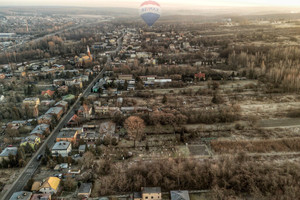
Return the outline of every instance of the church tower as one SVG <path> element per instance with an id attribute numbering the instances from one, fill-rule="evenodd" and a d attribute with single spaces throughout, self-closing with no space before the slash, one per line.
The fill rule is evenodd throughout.
<path id="1" fill-rule="evenodd" d="M 90 50 L 88 45 L 87 48 L 87 53 L 90 58 L 91 56 Z"/>

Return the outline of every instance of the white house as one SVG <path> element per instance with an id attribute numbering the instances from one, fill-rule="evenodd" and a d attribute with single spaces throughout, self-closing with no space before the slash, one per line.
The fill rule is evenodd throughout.
<path id="1" fill-rule="evenodd" d="M 66 141 L 59 141 L 61 142 L 56 142 L 51 151 L 53 156 L 56 156 L 61 155 L 63 157 L 67 157 L 72 150 L 72 147 L 70 142 Z"/>
<path id="2" fill-rule="evenodd" d="M 46 179 L 41 186 L 39 190 L 39 192 L 43 193 L 44 194 L 56 194 L 59 188 L 60 183 L 60 179 L 56 177 L 50 177 Z"/>

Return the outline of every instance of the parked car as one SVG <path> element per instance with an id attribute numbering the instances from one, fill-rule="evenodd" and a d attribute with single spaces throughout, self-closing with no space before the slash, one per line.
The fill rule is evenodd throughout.
<path id="1" fill-rule="evenodd" d="M 42 159 L 43 155 L 41 154 L 39 154 L 36 159 L 38 161 L 40 161 Z"/>

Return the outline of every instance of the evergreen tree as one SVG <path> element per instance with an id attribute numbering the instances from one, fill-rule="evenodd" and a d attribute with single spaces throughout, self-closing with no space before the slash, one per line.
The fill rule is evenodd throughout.
<path id="1" fill-rule="evenodd" d="M 162 101 L 163 104 L 166 104 L 167 102 L 167 97 L 168 96 L 164 95 Z"/>

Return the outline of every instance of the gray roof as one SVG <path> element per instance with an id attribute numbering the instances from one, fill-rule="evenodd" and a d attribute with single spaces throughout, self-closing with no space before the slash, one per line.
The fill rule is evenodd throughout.
<path id="1" fill-rule="evenodd" d="M 16 156 L 17 154 L 18 148 L 16 147 L 8 147 L 6 148 L 1 152 L 0 157 L 8 157 L 10 155 Z"/>
<path id="2" fill-rule="evenodd" d="M 92 188 L 92 183 L 82 183 L 80 186 L 79 191 L 78 189 L 78 194 L 83 193 L 90 193 Z"/>
<path id="3" fill-rule="evenodd" d="M 13 193 L 13 194 L 9 200 L 30 200 L 30 199 L 32 195 L 32 193 L 30 192 L 24 191 L 21 191 L 17 192 Z"/>
<path id="4" fill-rule="evenodd" d="M 54 105 L 56 106 L 60 106 L 59 105 L 63 106 L 67 106 L 68 104 L 68 102 L 66 101 L 62 101 L 64 100 L 58 102 Z"/>
<path id="5" fill-rule="evenodd" d="M 82 138 L 84 139 L 88 139 L 95 140 L 99 139 L 100 137 L 99 133 L 94 132 L 90 131 L 92 132 L 85 132 Z"/>
<path id="6" fill-rule="evenodd" d="M 47 114 L 42 115 L 39 117 L 37 118 L 40 119 L 47 119 L 52 120 L 52 116 L 51 115 L 46 113 Z"/>
<path id="7" fill-rule="evenodd" d="M 56 142 L 54 146 L 53 145 L 52 150 L 65 150 L 72 144 L 70 142 L 66 141 L 59 141 L 61 142 Z"/>
<path id="8" fill-rule="evenodd" d="M 40 99 L 36 97 L 32 97 L 30 98 L 26 98 L 22 101 L 24 102 L 29 101 L 35 101 Z"/>
<path id="9" fill-rule="evenodd" d="M 33 135 L 29 135 L 31 136 L 28 136 L 21 141 L 21 143 L 27 142 L 31 143 L 30 142 L 34 143 L 37 138 L 38 138 L 40 137 Z"/>
<path id="10" fill-rule="evenodd" d="M 56 115 L 60 113 L 62 110 L 63 112 L 63 108 L 61 107 L 52 107 L 45 113 L 48 114 L 56 114 Z"/>
<path id="11" fill-rule="evenodd" d="M 78 130 L 63 130 L 61 131 L 60 131 L 57 137 L 58 138 L 73 138 L 77 131 Z"/>
<path id="12" fill-rule="evenodd" d="M 171 200 L 190 200 L 188 191 L 184 190 L 185 191 L 173 191 L 169 192 L 171 193 Z"/>
<path id="13" fill-rule="evenodd" d="M 85 145 L 80 145 L 78 149 L 80 151 L 85 151 L 86 149 L 86 145 L 84 144 Z"/>
<path id="14" fill-rule="evenodd" d="M 19 121 L 15 121 L 9 122 L 12 124 L 26 124 L 26 121 L 25 120 L 21 120 Z"/>
<path id="15" fill-rule="evenodd" d="M 41 124 L 39 125 L 38 125 L 32 130 L 30 134 L 32 135 L 33 134 L 38 134 L 43 135 L 45 131 L 49 128 L 50 128 L 50 125 L 46 124 Z"/>
<path id="16" fill-rule="evenodd" d="M 143 187 L 142 189 L 142 193 L 161 193 L 161 188 L 159 187 Z"/>
<path id="17" fill-rule="evenodd" d="M 37 130 L 41 130 L 44 131 L 48 129 L 49 127 L 50 129 L 50 125 L 46 124 L 39 124 L 41 125 L 37 125 L 33 130 L 33 131 Z"/>

